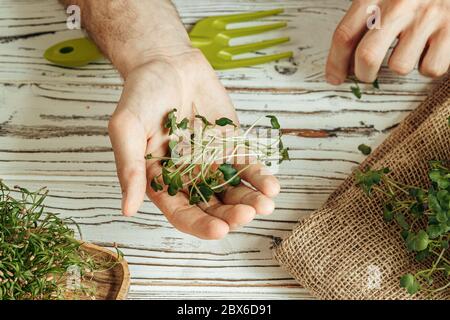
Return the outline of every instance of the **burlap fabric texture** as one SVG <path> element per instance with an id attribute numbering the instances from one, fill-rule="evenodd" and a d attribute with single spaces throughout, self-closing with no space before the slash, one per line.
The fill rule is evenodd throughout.
<path id="1" fill-rule="evenodd" d="M 352 174 L 329 198 L 321 209 L 299 223 L 288 237 L 275 247 L 274 255 L 277 260 L 295 279 L 316 297 L 322 299 L 422 299 L 431 297 L 423 292 L 411 297 L 399 284 L 400 275 L 418 270 L 420 266 L 414 259 L 413 255 L 406 250 L 405 245 L 399 234 L 399 230 L 395 223 L 387 224 L 382 217 L 383 199 L 379 194 L 369 199 L 356 184 Z M 450 76 L 448 76 L 432 91 L 427 99 L 401 123 L 383 143 L 359 166 L 360 170 L 369 166 L 374 168 L 389 167 L 394 178 L 412 185 L 428 185 L 429 160 L 450 160 L 450 130 L 447 119 L 450 115 Z M 450 289 L 435 294 L 432 298 L 443 299 L 450 299 Z"/>

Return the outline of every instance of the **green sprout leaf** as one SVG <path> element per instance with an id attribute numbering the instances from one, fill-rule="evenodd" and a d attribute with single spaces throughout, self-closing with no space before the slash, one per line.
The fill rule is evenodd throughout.
<path id="1" fill-rule="evenodd" d="M 380 89 L 378 78 L 374 80 L 372 84 L 375 89 Z"/>
<path id="2" fill-rule="evenodd" d="M 416 278 L 411 274 L 407 274 L 403 276 L 402 276 L 400 280 L 400 285 L 401 287 L 406 289 L 408 293 L 412 295 L 416 293 L 420 290 L 420 285 Z"/>
<path id="3" fill-rule="evenodd" d="M 228 118 L 225 117 L 221 117 L 223 118 L 218 119 L 215 121 L 216 125 L 221 126 L 231 125 L 235 127 L 236 127 L 236 126 L 232 120 Z"/>
<path id="4" fill-rule="evenodd" d="M 358 150 L 364 155 L 369 155 L 372 151 L 371 147 L 364 144 L 360 144 L 358 147 Z"/>
<path id="5" fill-rule="evenodd" d="M 353 79 L 353 81 L 355 85 L 350 87 L 351 91 L 356 98 L 361 99 L 362 95 L 361 89 L 359 85 L 357 80 Z"/>
<path id="6" fill-rule="evenodd" d="M 201 184 L 196 185 L 192 185 L 188 188 L 190 197 L 189 198 L 189 202 L 192 206 L 201 202 L 208 202 L 211 198 L 213 196 L 214 192 L 208 184 L 204 182 L 199 183 Z"/>
<path id="7" fill-rule="evenodd" d="M 199 192 L 203 197 L 206 201 L 209 201 L 212 196 L 214 193 L 214 192 L 206 183 L 202 183 L 197 186 Z"/>
<path id="8" fill-rule="evenodd" d="M 168 188 L 167 190 L 169 195 L 171 196 L 175 196 L 178 192 L 178 188 L 173 184 L 171 183 Z"/>
<path id="9" fill-rule="evenodd" d="M 419 251 L 415 256 L 416 261 L 421 262 L 428 258 L 430 255 L 430 253 L 428 249 L 424 249 L 426 250 Z"/>
<path id="10" fill-rule="evenodd" d="M 362 95 L 361 90 L 359 86 L 353 86 L 352 85 L 351 90 L 354 96 L 358 98 L 359 99 L 361 99 Z"/>
<path id="11" fill-rule="evenodd" d="M 177 109 L 174 109 L 168 113 L 166 121 L 164 124 L 164 127 L 168 129 L 169 129 L 169 135 L 171 135 L 175 132 L 177 128 L 176 117 L 175 112 L 176 114 Z"/>
<path id="12" fill-rule="evenodd" d="M 429 239 L 428 235 L 424 230 L 420 230 L 415 239 L 415 242 L 414 247 L 415 251 L 422 251 L 426 249 L 427 249 L 429 243 Z"/>
<path id="13" fill-rule="evenodd" d="M 177 194 L 180 189 L 182 189 L 183 185 L 181 177 L 179 173 L 177 173 L 171 180 L 169 185 L 168 190 L 169 195 L 173 196 Z"/>
<path id="14" fill-rule="evenodd" d="M 181 122 L 177 124 L 177 126 L 178 128 L 183 130 L 187 129 L 189 123 L 189 119 L 185 118 L 181 121 Z"/>
<path id="15" fill-rule="evenodd" d="M 284 161 L 291 160 L 289 154 L 289 148 L 283 148 L 280 152 L 281 157 L 279 163 L 283 162 Z"/>
<path id="16" fill-rule="evenodd" d="M 195 205 L 201 202 L 202 198 L 201 200 L 200 196 L 196 195 L 191 195 L 189 199 L 189 204 L 191 205 Z"/>
<path id="17" fill-rule="evenodd" d="M 165 185 L 170 185 L 171 183 L 170 171 L 169 171 L 164 167 L 163 166 L 162 173 L 163 181 Z"/>
<path id="18" fill-rule="evenodd" d="M 176 140 L 170 140 L 168 145 L 170 150 L 172 150 L 170 151 L 174 150 L 178 143 Z"/>
<path id="19" fill-rule="evenodd" d="M 434 225 L 429 225 L 427 228 L 427 232 L 429 236 L 430 239 L 435 239 L 437 238 L 444 233 L 445 233 L 446 229 L 446 225 L 436 224 Z"/>
<path id="20" fill-rule="evenodd" d="M 270 119 L 272 129 L 277 129 L 277 130 L 281 128 L 281 127 L 278 120 L 276 116 L 270 115 L 265 116 Z"/>
<path id="21" fill-rule="evenodd" d="M 150 184 L 152 189 L 156 192 L 163 190 L 163 186 L 159 183 L 158 182 L 156 178 L 156 177 L 151 180 L 151 184 Z"/>
<path id="22" fill-rule="evenodd" d="M 407 240 L 410 234 L 411 233 L 407 230 L 402 230 L 400 234 L 402 235 L 400 236 L 404 239 L 402 240 Z"/>
<path id="23" fill-rule="evenodd" d="M 445 249 L 448 249 L 449 247 L 449 240 L 443 240 L 440 242 L 440 246 Z"/>
<path id="24" fill-rule="evenodd" d="M 218 169 L 222 172 L 225 181 L 228 181 L 228 184 L 232 186 L 236 186 L 240 184 L 242 182 L 241 181 L 240 177 L 236 175 L 238 171 L 230 164 L 228 164 L 224 163 L 226 164 L 221 164 Z"/>
<path id="25" fill-rule="evenodd" d="M 383 217 L 386 222 L 392 221 L 394 217 L 392 205 L 390 204 L 386 204 L 384 207 L 383 213 Z"/>
<path id="26" fill-rule="evenodd" d="M 205 118 L 206 117 L 200 115 L 196 115 L 195 118 L 201 119 L 201 120 L 205 127 L 213 125 Z"/>
<path id="27" fill-rule="evenodd" d="M 382 176 L 387 173 L 389 169 L 385 168 L 381 168 L 383 169 L 376 170 L 372 170 L 368 169 L 368 170 L 364 172 L 358 171 L 355 174 L 356 183 L 360 186 L 367 195 L 370 195 L 373 187 L 380 184 Z"/>
<path id="28" fill-rule="evenodd" d="M 410 211 L 414 217 L 415 216 L 417 218 L 421 218 L 423 215 L 425 211 L 425 207 L 423 203 L 415 202 L 410 207 Z"/>
<path id="29" fill-rule="evenodd" d="M 409 225 L 406 220 L 405 216 L 402 214 L 398 214 L 394 216 L 396 221 L 402 229 L 407 230 L 409 229 Z"/>
<path id="30" fill-rule="evenodd" d="M 409 190 L 409 194 L 410 196 L 415 198 L 419 203 L 423 203 L 425 197 L 425 193 L 423 189 L 419 188 L 410 188 Z"/>

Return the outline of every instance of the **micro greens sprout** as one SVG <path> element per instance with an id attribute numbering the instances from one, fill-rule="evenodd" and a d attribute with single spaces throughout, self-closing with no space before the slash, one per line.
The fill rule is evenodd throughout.
<path id="1" fill-rule="evenodd" d="M 361 99 L 362 97 L 362 91 L 359 85 L 358 79 L 355 77 L 350 77 L 350 80 L 352 80 L 354 84 L 355 85 L 350 87 L 352 93 L 356 98 Z M 373 88 L 379 90 L 380 88 L 379 81 L 377 77 L 372 83 Z"/>
<path id="2" fill-rule="evenodd" d="M 389 177 L 389 170 L 385 168 L 356 173 L 356 182 L 369 197 L 373 191 L 385 196 L 387 200 L 384 205 L 383 216 L 386 222 L 395 221 L 401 228 L 401 236 L 405 242 L 408 251 L 415 254 L 415 259 L 429 266 L 418 271 L 414 274 L 410 273 L 403 275 L 400 280 L 400 286 L 406 289 L 409 294 L 414 294 L 420 290 L 430 294 L 449 289 L 450 285 L 450 252 L 449 248 L 450 234 L 450 168 L 440 161 L 431 161 L 428 175 L 431 182 L 431 187 L 427 189 L 421 187 L 406 185 Z M 443 286 L 436 286 L 438 276 L 445 280 Z"/>
<path id="3" fill-rule="evenodd" d="M 74 231 L 67 226 L 69 222 L 74 224 L 78 227 L 72 219 L 60 219 L 56 214 L 46 212 L 43 203 L 48 193 L 45 188 L 32 192 L 24 188 L 16 187 L 11 189 L 0 180 L 0 300 L 23 299 L 31 300 L 42 299 L 65 299 L 70 296 L 76 298 L 80 296 L 84 298 L 94 298 L 94 289 L 86 284 L 100 268 L 100 263 L 103 267 L 110 268 L 113 264 L 105 261 L 101 263 L 97 262 L 94 255 L 89 254 L 81 248 L 81 243 L 74 238 Z M 76 268 L 79 272 L 81 284 L 76 288 L 67 288 L 67 273 L 70 268 Z M 14 198 L 11 192 L 18 192 L 20 197 Z"/>
<path id="4" fill-rule="evenodd" d="M 248 169 L 250 163 L 270 163 L 275 159 L 280 163 L 285 160 L 289 160 L 288 148 L 284 147 L 281 140 L 280 125 L 278 119 L 273 115 L 266 116 L 270 121 L 269 137 L 262 138 L 251 136 L 252 132 L 264 117 L 260 117 L 243 132 L 238 127 L 231 119 L 223 117 L 211 122 L 204 116 L 196 115 L 192 124 L 186 118 L 177 124 L 176 111 L 174 108 L 167 116 L 164 127 L 169 129 L 169 153 L 163 157 L 156 157 L 151 154 L 146 155 L 146 159 L 159 160 L 163 166 L 161 174 L 154 176 L 150 183 L 151 188 L 156 192 L 162 191 L 166 188 L 168 193 L 173 196 L 182 191 L 188 193 L 190 204 L 197 204 L 201 202 L 207 203 L 213 195 L 222 193 L 227 186 L 238 186 L 241 182 L 241 174 Z M 274 138 L 270 136 L 273 132 L 277 132 Z M 198 127 L 198 119 L 201 123 L 201 128 Z"/>

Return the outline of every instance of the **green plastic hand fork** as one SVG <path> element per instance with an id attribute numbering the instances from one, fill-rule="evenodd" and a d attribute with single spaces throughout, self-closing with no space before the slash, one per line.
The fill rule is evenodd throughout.
<path id="1" fill-rule="evenodd" d="M 286 23 L 282 22 L 259 26 L 233 29 L 226 29 L 228 24 L 249 21 L 282 13 L 284 9 L 273 10 L 231 15 L 209 17 L 198 21 L 189 34 L 193 46 L 200 49 L 213 67 L 216 69 L 230 69 L 261 64 L 285 58 L 289 58 L 293 56 L 293 52 L 291 51 L 251 58 L 237 59 L 232 59 L 236 55 L 252 52 L 278 45 L 289 41 L 289 37 L 285 37 L 248 44 L 233 46 L 228 45 L 231 39 L 238 37 L 254 35 L 268 31 L 286 27 Z M 65 41 L 48 48 L 43 56 L 49 61 L 56 64 L 69 67 L 76 67 L 83 66 L 93 61 L 100 59 L 102 55 L 93 42 L 86 38 L 78 38 Z"/>

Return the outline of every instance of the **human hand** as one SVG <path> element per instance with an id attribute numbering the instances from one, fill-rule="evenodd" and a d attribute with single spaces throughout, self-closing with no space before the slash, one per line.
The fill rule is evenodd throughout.
<path id="1" fill-rule="evenodd" d="M 116 160 L 117 171 L 123 193 L 122 210 L 125 215 L 134 215 L 138 210 L 146 193 L 172 224 L 179 230 L 204 239 L 218 239 L 226 235 L 229 231 L 248 223 L 258 214 L 270 214 L 274 209 L 273 197 L 279 193 L 280 186 L 276 178 L 261 171 L 261 166 L 254 164 L 241 174 L 242 178 L 251 184 L 255 189 L 242 185 L 228 188 L 221 198 L 213 197 L 208 204 L 189 205 L 188 195 L 181 192 L 171 197 L 166 190 L 157 193 L 149 186 L 151 179 L 159 174 L 162 168 L 158 160 L 145 161 L 145 155 L 150 153 L 158 158 L 167 153 L 168 132 L 163 127 L 164 119 L 173 108 L 177 108 L 177 115 L 180 119 L 186 117 L 192 120 L 196 114 L 191 106 L 195 105 L 197 112 L 211 121 L 223 117 L 229 118 L 238 124 L 236 113 L 226 92 L 209 64 L 200 52 L 195 49 L 190 49 L 173 56 L 162 55 L 154 57 L 147 62 L 134 68 L 126 77 L 123 92 L 116 110 L 109 123 L 109 132 Z"/>
<path id="2" fill-rule="evenodd" d="M 371 82 L 375 80 L 383 60 L 392 43 L 398 38 L 398 42 L 388 61 L 389 68 L 398 74 L 405 75 L 412 71 L 419 61 L 419 71 L 424 75 L 431 77 L 439 77 L 446 73 L 450 64 L 450 1 L 446 0 L 354 0 L 349 10 L 338 26 L 334 34 L 326 68 L 326 79 L 330 84 L 337 85 L 344 82 L 350 69 L 354 69 L 354 73 L 359 80 L 366 82 Z M 380 6 L 381 28 L 368 30 L 366 22 L 369 17 L 366 9 L 373 4 Z"/>
<path id="3" fill-rule="evenodd" d="M 215 73 L 200 51 L 192 48 L 188 35 L 171 0 L 144 0 L 138 1 L 116 0 L 61 0 L 66 5 L 73 4 L 80 5 L 83 25 L 102 52 L 107 56 L 125 79 L 123 91 L 118 105 L 109 122 L 109 132 L 115 156 L 117 171 L 122 190 L 122 213 L 129 216 L 136 213 L 142 203 L 146 193 L 175 227 L 182 231 L 204 239 L 217 239 L 223 237 L 231 230 L 250 222 L 257 214 L 271 214 L 275 207 L 271 198 L 279 193 L 280 186 L 276 178 L 261 171 L 261 165 L 252 165 L 240 175 L 255 188 L 240 185 L 226 190 L 221 199 L 213 197 L 208 204 L 190 205 L 186 194 L 180 192 L 171 197 L 166 190 L 156 193 L 150 186 L 150 181 L 161 172 L 161 164 L 155 160 L 146 161 L 145 156 L 150 153 L 154 156 L 164 156 L 168 148 L 168 132 L 162 126 L 168 113 L 174 108 L 178 109 L 177 117 L 193 119 L 195 115 L 192 106 L 196 106 L 196 112 L 212 121 L 225 116 L 238 124 L 236 114 L 227 93 L 217 78 Z"/>

